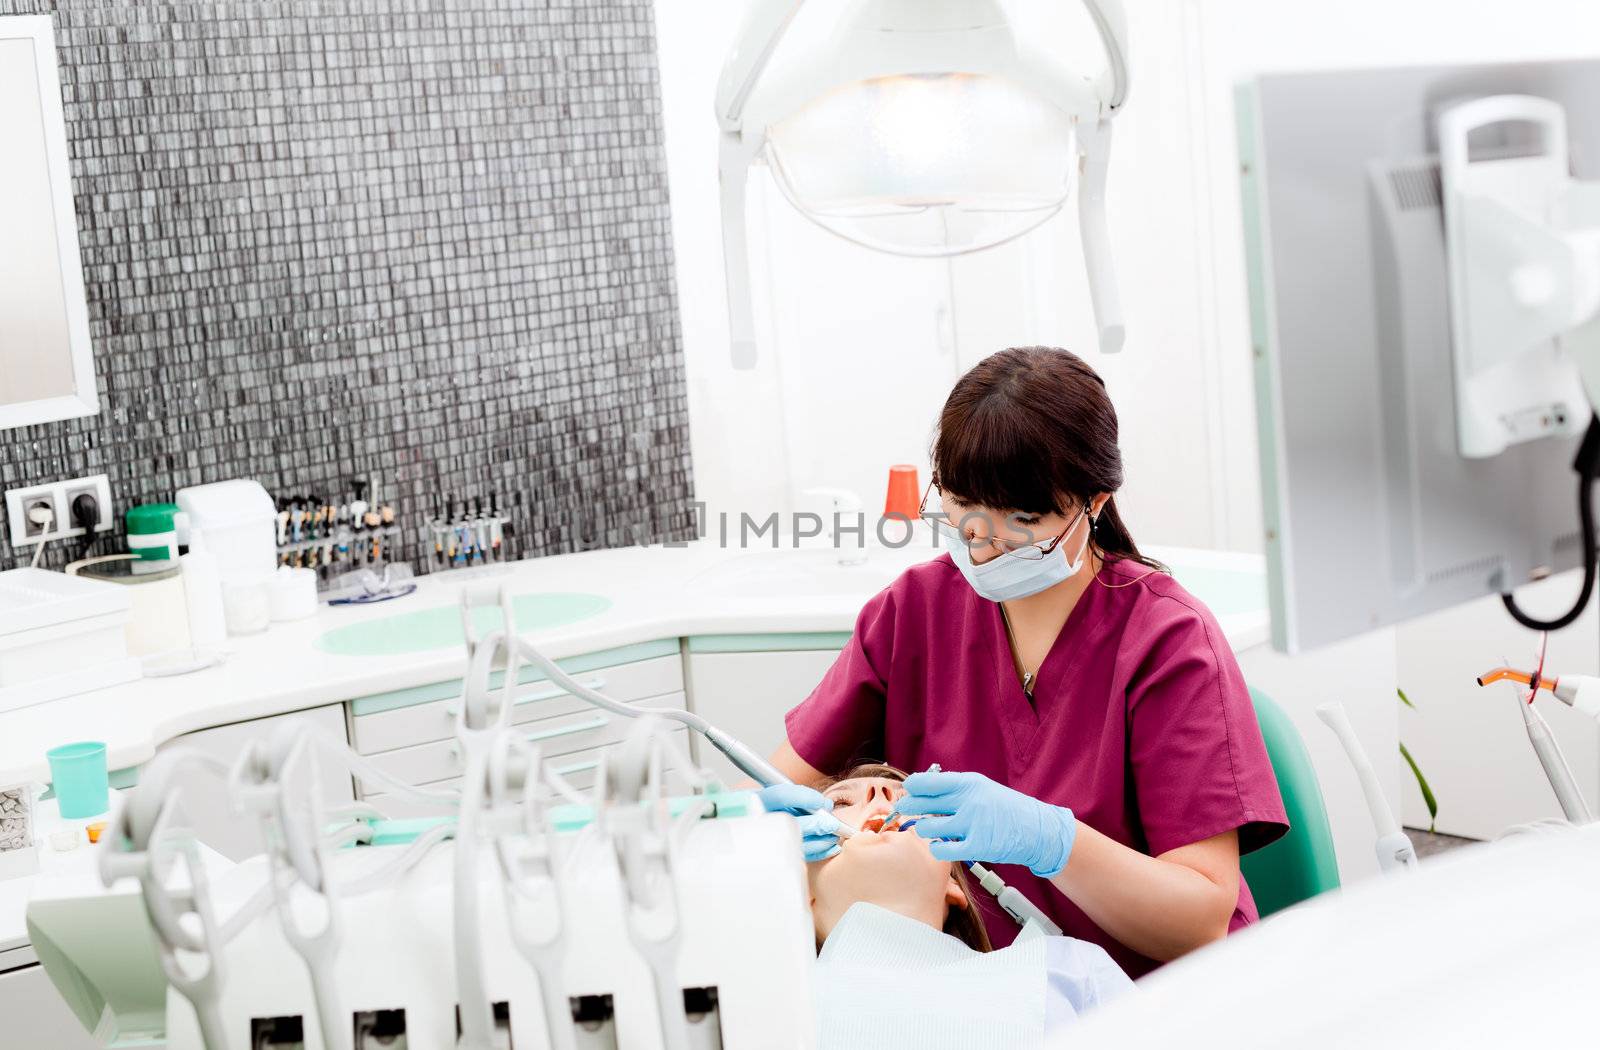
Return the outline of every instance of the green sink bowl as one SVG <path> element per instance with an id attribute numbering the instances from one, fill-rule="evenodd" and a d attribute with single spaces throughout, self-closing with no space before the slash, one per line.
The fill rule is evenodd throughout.
<path id="1" fill-rule="evenodd" d="M 366 656 L 397 655 L 458 647 L 465 643 L 459 606 L 447 606 L 414 611 L 337 628 L 323 634 L 314 644 L 323 651 L 334 655 Z M 611 599 L 588 593 L 546 592 L 520 595 L 513 599 L 514 628 L 520 633 L 565 626 L 599 615 L 611 607 Z M 499 608 L 481 607 L 474 610 L 474 624 L 480 636 L 503 626 Z"/>

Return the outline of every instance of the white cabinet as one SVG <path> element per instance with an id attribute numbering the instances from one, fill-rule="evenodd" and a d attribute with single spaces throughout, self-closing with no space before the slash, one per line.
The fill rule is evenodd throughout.
<path id="1" fill-rule="evenodd" d="M 694 652 L 692 644 L 687 659 L 687 677 L 691 708 L 718 728 L 724 729 L 765 757 L 785 741 L 783 716 L 813 690 L 839 653 L 835 650 L 811 650 L 756 652 Z M 732 784 L 749 780 L 706 741 L 695 739 L 699 761 Z"/>
<path id="2" fill-rule="evenodd" d="M 40 965 L 32 964 L 0 972 L 0 1045 L 18 1050 L 97 1050 L 100 1044 L 85 1030 L 63 1000 Z"/>
<path id="3" fill-rule="evenodd" d="M 581 710 L 519 725 L 528 741 L 539 746 L 542 756 L 554 763 L 558 770 L 569 775 L 594 768 L 599 756 L 593 753 L 623 740 L 636 720 L 586 705 Z M 385 774 L 407 785 L 423 785 L 460 777 L 464 771 L 464 759 L 457 739 L 451 738 L 400 748 L 370 756 L 373 763 Z M 686 705 L 683 692 L 626 701 L 639 708 L 681 709 Z M 380 780 L 359 779 L 364 798 L 388 792 Z M 573 768 L 579 762 L 586 763 L 582 768 Z"/>
<path id="4" fill-rule="evenodd" d="M 354 701 L 351 722 L 355 746 L 386 774 L 410 786 L 451 787 L 459 785 L 463 762 L 454 735 L 461 697 L 459 681 L 425 688 L 430 699 L 417 700 L 413 690 Z M 604 750 L 624 738 L 632 721 L 598 709 L 538 675 L 515 686 L 511 721 L 525 730 L 530 741 L 537 743 L 553 768 L 581 790 L 592 785 Z M 684 708 L 685 704 L 683 665 L 675 639 L 575 658 L 567 669 L 580 683 L 622 702 L 644 708 Z M 395 797 L 382 782 L 359 782 L 362 797 L 391 817 L 435 814 L 443 810 Z M 661 653 L 639 658 L 642 653 Z"/>
<path id="5" fill-rule="evenodd" d="M 182 793 L 182 804 L 187 824 L 194 829 L 201 840 L 231 860 L 240 860 L 261 851 L 260 835 L 253 817 L 231 812 L 225 790 L 211 773 L 197 770 L 189 773 L 177 786 Z M 178 736 L 158 749 L 163 752 L 178 747 L 190 747 L 231 764 L 251 741 L 266 739 L 283 724 L 304 723 L 318 728 L 340 742 L 348 741 L 343 704 L 333 704 L 322 707 L 217 727 Z M 339 764 L 323 758 L 320 773 L 323 800 L 326 805 L 341 805 L 355 800 L 351 778 Z"/>
<path id="6" fill-rule="evenodd" d="M 356 749 L 363 754 L 370 755 L 454 738 L 460 693 L 451 689 L 452 695 L 446 698 L 363 714 L 359 700 L 352 722 Z M 630 703 L 652 697 L 680 692 L 684 686 L 681 660 L 676 652 L 667 655 L 574 673 L 578 683 L 621 701 Z M 596 709 L 590 704 L 542 678 L 519 684 L 513 692 L 512 724 L 522 724 L 576 714 L 594 714 Z"/>

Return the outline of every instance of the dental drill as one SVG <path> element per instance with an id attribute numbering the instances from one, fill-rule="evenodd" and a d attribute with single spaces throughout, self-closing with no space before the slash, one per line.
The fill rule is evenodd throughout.
<path id="1" fill-rule="evenodd" d="M 1490 670 L 1476 679 L 1482 688 L 1502 680 L 1528 686 L 1530 691 L 1524 703 L 1519 690 L 1518 705 L 1531 744 L 1566 819 L 1573 824 L 1587 824 L 1594 819 L 1562 751 L 1544 719 L 1533 707 L 1532 700 L 1541 689 L 1593 719 L 1600 720 L 1600 678 L 1578 675 L 1550 678 L 1544 677 L 1542 664 L 1537 672 L 1529 673 L 1504 666 Z"/>

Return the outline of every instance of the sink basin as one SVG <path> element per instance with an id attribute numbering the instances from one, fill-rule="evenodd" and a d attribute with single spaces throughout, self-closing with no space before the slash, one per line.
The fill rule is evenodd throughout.
<path id="1" fill-rule="evenodd" d="M 1263 574 L 1205 566 L 1195 566 L 1175 563 L 1170 566 L 1175 579 L 1203 602 L 1217 617 L 1263 611 L 1268 605 L 1266 582 Z"/>
<path id="2" fill-rule="evenodd" d="M 736 556 L 705 571 L 691 581 L 689 586 L 704 594 L 740 598 L 761 598 L 853 594 L 865 597 L 877 592 L 894 580 L 907 566 L 930 555 L 929 551 L 873 551 L 865 563 L 847 566 L 838 565 L 838 552 L 830 548 L 759 551 Z"/>
<path id="3" fill-rule="evenodd" d="M 460 609 L 454 605 L 412 611 L 349 625 L 326 632 L 314 643 L 324 652 L 339 655 L 366 656 L 395 655 L 450 648 L 464 644 Z M 524 632 L 568 625 L 600 614 L 612 606 L 611 600 L 599 595 L 574 592 L 542 592 L 517 595 L 512 602 L 516 631 Z M 501 626 L 501 614 L 497 608 L 485 607 L 473 610 L 476 629 L 484 634 Z"/>

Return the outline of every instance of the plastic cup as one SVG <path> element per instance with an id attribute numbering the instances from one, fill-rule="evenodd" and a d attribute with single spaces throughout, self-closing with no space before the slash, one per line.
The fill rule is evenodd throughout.
<path id="1" fill-rule="evenodd" d="M 106 813 L 109 809 L 109 786 L 106 745 L 99 742 L 77 742 L 52 748 L 47 753 L 52 782 L 61 817 L 65 819 L 81 819 Z"/>
<path id="2" fill-rule="evenodd" d="M 913 521 L 917 520 L 922 495 L 916 466 L 903 464 L 890 466 L 884 517 L 896 516 Z"/>

